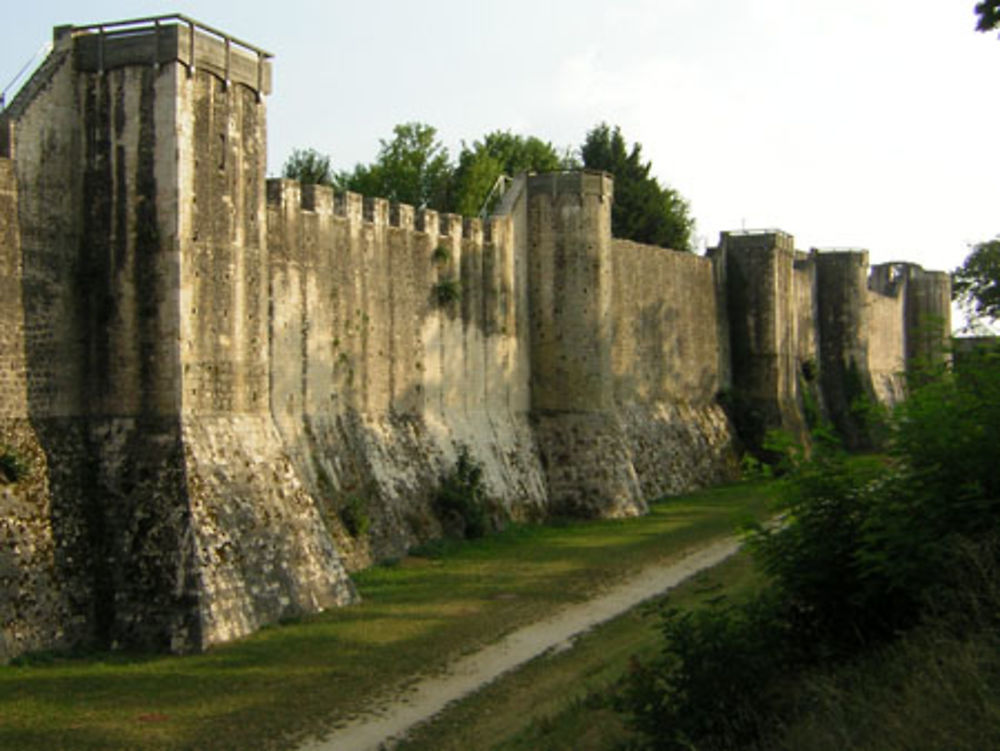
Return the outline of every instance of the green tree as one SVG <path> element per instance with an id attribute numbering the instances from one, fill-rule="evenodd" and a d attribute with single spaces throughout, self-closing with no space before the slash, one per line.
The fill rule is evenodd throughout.
<path id="1" fill-rule="evenodd" d="M 1000 0 L 983 0 L 975 5 L 975 12 L 978 14 L 977 31 L 985 32 L 1000 27 Z"/>
<path id="2" fill-rule="evenodd" d="M 976 316 L 1000 319 L 1000 236 L 992 240 L 976 244 L 961 266 L 952 272 L 952 290 L 953 298 L 961 302 L 968 312 Z"/>
<path id="3" fill-rule="evenodd" d="M 581 149 L 583 164 L 586 168 L 605 170 L 615 177 L 615 192 L 612 213 L 612 232 L 615 237 L 681 250 L 691 250 L 691 239 L 693 224 L 687 201 L 673 189 L 661 187 L 655 177 L 650 175 L 651 162 L 643 162 L 640 144 L 636 143 L 629 150 L 618 126 L 611 128 L 607 123 L 601 123 L 589 132 Z"/>
<path id="4" fill-rule="evenodd" d="M 504 174 L 512 176 L 522 171 L 547 172 L 571 167 L 572 157 L 561 156 L 551 144 L 533 136 L 524 137 L 510 132 L 497 130 L 488 134 L 480 141 L 476 141 L 470 146 L 463 144 L 455 174 L 453 211 L 468 216 L 474 216 L 481 210 L 498 178 Z"/>
<path id="5" fill-rule="evenodd" d="M 436 137 L 437 130 L 428 124 L 411 122 L 395 125 L 392 140 L 380 140 L 380 151 L 374 162 L 369 165 L 357 165 L 351 173 L 339 173 L 337 180 L 340 187 L 367 195 L 383 197 L 393 201 L 440 209 L 448 207 L 453 173 L 447 150 Z"/>
<path id="6" fill-rule="evenodd" d="M 282 171 L 283 177 L 297 180 L 304 184 L 334 185 L 334 177 L 329 156 L 323 154 L 312 148 L 294 149 L 284 165 Z"/>

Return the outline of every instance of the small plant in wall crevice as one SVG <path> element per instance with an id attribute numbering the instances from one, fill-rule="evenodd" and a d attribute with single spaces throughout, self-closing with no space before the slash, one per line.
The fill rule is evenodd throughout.
<path id="1" fill-rule="evenodd" d="M 29 470 L 28 462 L 12 449 L 8 447 L 0 447 L 0 484 L 13 484 L 18 482 L 26 476 Z"/>
<path id="2" fill-rule="evenodd" d="M 447 530 L 457 537 L 474 538 L 483 537 L 490 529 L 489 509 L 483 477 L 483 467 L 471 456 L 467 447 L 463 446 L 459 450 L 456 463 L 449 473 L 443 476 L 434 499 L 434 508 L 437 515 Z"/>
<path id="3" fill-rule="evenodd" d="M 434 298 L 439 306 L 443 307 L 458 301 L 461 297 L 461 282 L 453 278 L 447 278 L 439 281 L 433 288 Z"/>
<path id="4" fill-rule="evenodd" d="M 438 245 L 432 253 L 432 259 L 434 263 L 439 264 L 447 263 L 450 259 L 451 255 L 450 251 L 444 245 Z"/>

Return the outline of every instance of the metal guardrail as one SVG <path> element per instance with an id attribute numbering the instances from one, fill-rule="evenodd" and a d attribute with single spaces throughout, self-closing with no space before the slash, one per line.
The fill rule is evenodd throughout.
<path id="1" fill-rule="evenodd" d="M 42 45 L 26 63 L 22 67 L 6 86 L 0 92 L 0 113 L 4 110 L 6 106 L 7 96 L 12 90 L 16 91 L 27 78 L 27 73 L 34 68 L 38 60 L 47 56 L 52 49 L 53 45 L 51 41 Z"/>
<path id="2" fill-rule="evenodd" d="M 193 75 L 195 68 L 195 31 L 219 40 L 225 47 L 224 77 L 227 86 L 230 82 L 232 47 L 236 47 L 249 53 L 257 58 L 257 88 L 258 96 L 263 89 L 264 79 L 264 62 L 275 56 L 270 52 L 213 27 L 181 14 L 168 14 L 77 26 L 62 27 L 63 33 L 73 34 L 84 33 L 95 33 L 98 37 L 98 72 L 103 72 L 104 48 L 105 40 L 142 34 L 151 30 L 158 35 L 162 25 L 174 23 L 188 27 L 188 76 Z M 27 75 L 34 68 L 39 58 L 44 58 L 53 48 L 53 42 L 46 42 L 0 92 L 0 112 L 4 111 L 10 94 L 17 91 L 31 77 Z"/>
<path id="3" fill-rule="evenodd" d="M 495 199 L 499 200 L 508 189 L 513 182 L 513 178 L 505 174 L 501 173 L 495 181 L 482 205 L 478 215 L 481 219 L 485 219 L 488 215 L 492 204 Z"/>
<path id="4" fill-rule="evenodd" d="M 857 253 L 858 252 L 867 252 L 867 248 L 856 246 L 820 246 L 814 248 L 817 252 L 824 253 L 849 252 Z"/>
<path id="5" fill-rule="evenodd" d="M 259 94 L 263 87 L 264 61 L 274 57 L 272 53 L 220 30 L 181 14 L 169 14 L 158 16 L 144 17 L 125 20 L 70 27 L 70 33 L 95 33 L 99 36 L 98 47 L 98 71 L 103 72 L 104 45 L 106 40 L 110 38 L 130 36 L 147 32 L 152 29 L 158 36 L 161 27 L 166 23 L 176 22 L 188 27 L 188 75 L 193 75 L 195 68 L 195 32 L 199 31 L 208 36 L 215 37 L 225 45 L 225 60 L 224 71 L 226 84 L 230 83 L 231 57 L 233 45 L 242 49 L 257 57 L 257 90 Z"/>
<path id="6" fill-rule="evenodd" d="M 761 229 L 751 229 L 729 230 L 724 233 L 731 236 L 749 236 L 772 235 L 785 235 L 787 233 L 780 229 L 774 228 L 765 228 Z"/>

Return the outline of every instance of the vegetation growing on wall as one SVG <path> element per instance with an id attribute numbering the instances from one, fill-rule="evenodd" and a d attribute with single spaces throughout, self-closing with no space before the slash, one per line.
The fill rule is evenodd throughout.
<path id="1" fill-rule="evenodd" d="M 28 462 L 17 452 L 13 449 L 9 447 L 0 447 L 0 484 L 13 484 L 18 482 L 26 476 L 29 470 Z"/>
<path id="2" fill-rule="evenodd" d="M 444 307 L 458 301 L 461 297 L 461 281 L 453 278 L 445 278 L 436 283 L 433 289 L 434 298 L 439 306 Z"/>
<path id="3" fill-rule="evenodd" d="M 456 463 L 452 470 L 441 478 L 441 482 L 434 499 L 434 509 L 446 530 L 459 537 L 472 538 L 482 537 L 490 530 L 491 526 L 486 489 L 483 482 L 483 467 L 472 458 L 467 447 L 462 446 L 459 451 Z"/>

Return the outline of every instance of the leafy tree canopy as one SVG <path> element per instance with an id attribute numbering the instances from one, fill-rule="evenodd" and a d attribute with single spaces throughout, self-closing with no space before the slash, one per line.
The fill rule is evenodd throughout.
<path id="1" fill-rule="evenodd" d="M 449 206 L 449 196 L 453 171 L 447 150 L 436 137 L 436 129 L 426 124 L 411 122 L 394 126 L 392 140 L 380 140 L 381 147 L 375 161 L 369 165 L 357 165 L 351 173 L 343 172 L 338 175 L 337 181 L 340 188 L 416 206 L 445 207 Z"/>
<path id="2" fill-rule="evenodd" d="M 510 132 L 497 130 L 488 134 L 480 141 L 476 141 L 470 146 L 464 143 L 454 175 L 455 186 L 453 211 L 471 217 L 479 213 L 498 177 L 503 174 L 512 175 L 524 171 L 545 172 L 568 168 L 573 165 L 573 158 L 567 155 L 560 155 L 552 145 L 533 136 L 524 137 Z"/>
<path id="3" fill-rule="evenodd" d="M 961 266 L 952 272 L 952 292 L 955 299 L 961 301 L 968 310 L 975 315 L 996 319 L 1000 319 L 1000 236 L 991 240 L 977 244 Z"/>
<path id="4" fill-rule="evenodd" d="M 985 32 L 1000 27 L 1000 0 L 983 0 L 975 5 L 975 11 L 978 16 L 977 31 Z"/>
<path id="5" fill-rule="evenodd" d="M 612 211 L 612 232 L 614 236 L 678 250 L 691 250 L 691 238 L 693 223 L 687 202 L 680 194 L 670 188 L 661 187 L 655 177 L 650 175 L 651 163 L 642 161 L 641 144 L 635 143 L 629 150 L 619 127 L 601 123 L 589 132 L 581 149 L 582 162 L 586 168 L 605 170 L 615 177 L 615 193 Z"/>
<path id="6" fill-rule="evenodd" d="M 691 250 L 692 221 L 687 202 L 674 190 L 662 187 L 650 174 L 651 164 L 642 160 L 639 143 L 628 150 L 619 128 L 601 124 L 589 132 L 580 151 L 583 165 L 570 150 L 560 152 L 550 143 L 533 136 L 522 136 L 506 131 L 495 130 L 469 145 L 464 143 L 457 164 L 453 164 L 434 127 L 417 121 L 396 125 L 391 140 L 380 140 L 380 151 L 371 164 L 357 164 L 352 171 L 332 172 L 329 158 L 313 149 L 295 149 L 283 168 L 283 176 L 307 183 L 317 183 L 404 203 L 472 216 L 479 214 L 500 174 L 513 175 L 523 171 L 543 172 L 584 167 L 608 171 L 615 176 L 615 200 L 612 211 L 612 229 L 614 236 L 681 250 Z"/>
<path id="7" fill-rule="evenodd" d="M 334 185 L 334 174 L 331 167 L 330 157 L 319 152 L 311 147 L 304 149 L 294 149 L 284 165 L 282 171 L 283 177 L 297 180 L 304 184 Z"/>

